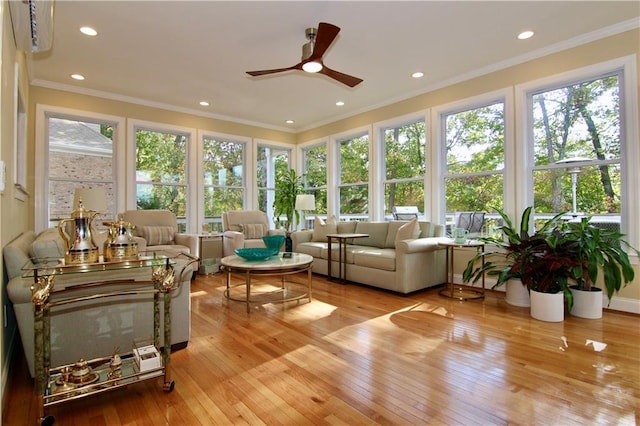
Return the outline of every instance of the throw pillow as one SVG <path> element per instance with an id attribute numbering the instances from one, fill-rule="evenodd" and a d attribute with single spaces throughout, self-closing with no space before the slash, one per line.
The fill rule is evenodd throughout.
<path id="1" fill-rule="evenodd" d="M 246 239 L 260 239 L 267 234 L 267 226 L 264 224 L 243 224 L 242 227 L 244 235 Z"/>
<path id="2" fill-rule="evenodd" d="M 136 228 L 138 235 L 146 240 L 147 246 L 164 245 L 169 245 L 174 244 L 174 237 L 175 231 L 174 227 L 170 226 L 165 226 L 158 225 L 154 226 L 136 226 Z"/>
<path id="3" fill-rule="evenodd" d="M 337 220 L 334 214 L 329 217 L 326 223 L 320 218 L 316 215 L 314 219 L 314 227 L 312 237 L 312 242 L 327 242 L 326 234 L 330 234 L 337 233 Z"/>
<path id="4" fill-rule="evenodd" d="M 417 238 L 420 234 L 420 229 L 417 218 L 415 218 L 403 225 L 399 228 L 396 234 L 395 241 L 396 245 L 400 241 Z"/>

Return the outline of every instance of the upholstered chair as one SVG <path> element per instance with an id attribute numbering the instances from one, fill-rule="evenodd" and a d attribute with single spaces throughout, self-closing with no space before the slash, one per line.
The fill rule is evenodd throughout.
<path id="1" fill-rule="evenodd" d="M 233 255 L 235 249 L 249 247 L 265 247 L 262 237 L 268 235 L 285 235 L 284 230 L 278 230 L 270 229 L 268 217 L 266 213 L 258 210 L 238 210 L 226 212 L 222 214 L 223 233 L 223 256 Z"/>
<path id="2" fill-rule="evenodd" d="M 170 210 L 127 210 L 122 215 L 122 219 L 126 222 L 128 222 L 135 226 L 133 234 L 146 239 L 146 251 L 164 251 L 168 253 L 175 253 L 179 252 L 186 253 L 199 257 L 199 243 L 197 234 L 178 233 L 177 218 Z"/>

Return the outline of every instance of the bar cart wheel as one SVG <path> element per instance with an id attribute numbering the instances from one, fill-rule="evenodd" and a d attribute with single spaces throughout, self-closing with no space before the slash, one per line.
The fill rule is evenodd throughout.
<path id="1" fill-rule="evenodd" d="M 48 415 L 41 418 L 41 426 L 52 426 L 55 422 L 54 416 Z"/>
<path id="2" fill-rule="evenodd" d="M 171 382 L 167 382 L 163 383 L 163 391 L 167 393 L 169 393 L 173 391 L 175 386 L 175 381 L 173 380 L 169 381 Z"/>

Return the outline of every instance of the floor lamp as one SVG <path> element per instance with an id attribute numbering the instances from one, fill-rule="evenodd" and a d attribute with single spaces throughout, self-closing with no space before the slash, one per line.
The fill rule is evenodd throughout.
<path id="1" fill-rule="evenodd" d="M 310 194 L 300 194 L 296 196 L 295 209 L 302 211 L 302 219 L 303 229 L 306 229 L 306 218 L 305 211 L 315 211 L 315 199 L 314 195 Z"/>

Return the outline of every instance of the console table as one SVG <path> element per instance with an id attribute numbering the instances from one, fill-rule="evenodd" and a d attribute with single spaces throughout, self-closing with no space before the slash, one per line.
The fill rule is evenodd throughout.
<path id="1" fill-rule="evenodd" d="M 369 237 L 369 234 L 357 233 L 342 233 L 338 234 L 328 234 L 326 235 L 328 243 L 328 279 L 333 281 L 332 270 L 332 239 L 336 239 L 338 241 L 339 249 L 339 256 L 338 261 L 339 265 L 338 281 L 346 284 L 346 267 L 347 263 L 346 256 L 346 250 L 347 240 L 351 239 L 364 238 Z"/>

